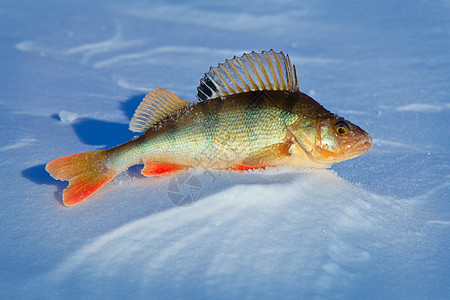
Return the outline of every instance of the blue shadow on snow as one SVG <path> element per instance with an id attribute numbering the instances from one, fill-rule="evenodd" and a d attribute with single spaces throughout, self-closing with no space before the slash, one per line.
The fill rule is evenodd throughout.
<path id="1" fill-rule="evenodd" d="M 110 148 L 129 141 L 137 134 L 132 132 L 128 128 L 128 124 L 110 122 L 88 118 L 82 118 L 73 123 L 72 125 L 76 133 L 81 141 L 86 144 Z M 145 96 L 144 94 L 131 97 L 120 105 L 121 109 L 126 116 L 131 119 L 137 107 Z"/>
<path id="2" fill-rule="evenodd" d="M 83 143 L 90 145 L 100 146 L 106 148 L 110 148 L 126 142 L 132 139 L 136 134 L 128 130 L 128 124 L 110 122 L 88 118 L 82 118 L 75 121 L 72 125 L 75 132 Z M 43 184 L 54 185 L 57 189 L 54 195 L 57 200 L 62 204 L 62 193 L 69 183 L 53 179 L 45 169 L 45 164 L 40 164 L 21 171 L 21 175 L 34 183 L 41 185 Z M 124 114 L 131 120 L 136 108 L 145 96 L 144 94 L 140 94 L 131 97 L 122 103 L 120 107 Z M 133 177 L 141 175 L 138 166 L 131 167 L 131 174 Z M 56 114 L 51 117 L 59 121 L 59 119 Z M 73 153 L 66 153 L 68 155 Z"/>
<path id="3" fill-rule="evenodd" d="M 41 185 L 54 185 L 57 189 L 54 194 L 55 198 L 63 205 L 62 198 L 62 193 L 64 189 L 68 186 L 68 183 L 53 179 L 50 175 L 45 169 L 46 164 L 41 164 L 29 168 L 22 171 L 21 175 L 34 183 Z"/>

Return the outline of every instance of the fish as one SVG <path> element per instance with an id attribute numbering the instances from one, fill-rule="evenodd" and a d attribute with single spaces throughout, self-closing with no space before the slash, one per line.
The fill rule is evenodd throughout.
<path id="1" fill-rule="evenodd" d="M 168 175 L 195 167 L 243 172 L 248 170 L 282 166 L 291 166 L 303 168 L 327 168 L 335 163 L 356 157 L 370 150 L 372 146 L 371 136 L 358 126 L 329 111 L 308 95 L 300 91 L 296 69 L 289 57 L 282 52 L 268 51 L 245 53 L 241 56 L 227 59 L 216 67 L 211 67 L 201 80 L 197 90 L 197 101 L 190 102 L 161 87 L 150 91 L 138 106 L 129 124 L 129 129 L 139 135 L 130 141 L 112 148 L 69 155 L 49 161 L 44 169 L 55 179 L 70 182 L 61 197 L 65 206 L 72 206 L 78 204 L 91 196 L 120 173 L 137 164 L 145 164 L 140 173 L 147 177 Z"/>

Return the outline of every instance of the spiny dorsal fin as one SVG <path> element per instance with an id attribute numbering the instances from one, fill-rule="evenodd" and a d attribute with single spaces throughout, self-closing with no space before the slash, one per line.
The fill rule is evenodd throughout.
<path id="1" fill-rule="evenodd" d="M 144 132 L 172 113 L 192 103 L 177 96 L 171 92 L 165 89 L 155 89 L 147 94 L 136 110 L 129 124 L 129 129 L 134 132 Z"/>
<path id="2" fill-rule="evenodd" d="M 197 89 L 197 98 L 202 101 L 219 97 L 229 95 L 252 91 L 274 90 L 287 91 L 299 91 L 295 66 L 292 65 L 288 55 L 285 56 L 283 52 L 277 53 L 273 50 L 257 53 L 253 52 L 244 54 L 240 57 L 235 57 L 230 60 L 226 59 L 224 63 L 219 63 L 217 67 L 211 67 L 209 71 L 200 81 L 200 85 Z"/>

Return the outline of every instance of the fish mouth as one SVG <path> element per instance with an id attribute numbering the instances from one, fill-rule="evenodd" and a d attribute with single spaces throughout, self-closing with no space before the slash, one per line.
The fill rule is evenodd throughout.
<path id="1" fill-rule="evenodd" d="M 352 158 L 363 154 L 369 151 L 372 147 L 372 140 L 371 136 L 367 134 L 365 138 L 360 139 L 355 143 L 349 143 L 347 144 L 342 147 L 346 150 L 343 150 L 345 156 L 349 157 L 347 158 Z"/>
<path id="2" fill-rule="evenodd" d="M 317 148 L 308 155 L 313 161 L 318 162 L 335 163 L 357 157 L 369 151 L 372 147 L 372 138 L 366 132 L 363 136 L 357 139 L 349 140 L 341 144 L 337 151 L 330 151 L 321 147 Z"/>

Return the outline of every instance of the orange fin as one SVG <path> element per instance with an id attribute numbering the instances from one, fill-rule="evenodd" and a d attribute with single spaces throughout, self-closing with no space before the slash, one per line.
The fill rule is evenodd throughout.
<path id="1" fill-rule="evenodd" d="M 174 173 L 182 170 L 186 168 L 182 166 L 175 164 L 165 163 L 154 161 L 148 161 L 143 163 L 145 163 L 145 165 L 141 172 L 144 176 L 164 175 Z"/>
<path id="2" fill-rule="evenodd" d="M 289 150 L 292 144 L 290 141 L 286 141 L 286 142 L 270 145 L 255 151 L 252 153 L 239 164 L 238 164 L 228 169 L 243 172 L 241 171 L 256 169 L 264 169 L 271 166 L 276 166 L 278 161 L 287 157 L 290 155 Z"/>
<path id="3" fill-rule="evenodd" d="M 69 181 L 69 186 L 63 191 L 63 201 L 66 206 L 72 206 L 77 204 L 89 197 L 118 174 L 119 173 L 106 167 L 106 155 L 105 150 L 99 150 L 66 156 L 53 160 L 46 165 L 46 170 L 53 178 L 65 181 Z"/>
<path id="4" fill-rule="evenodd" d="M 234 166 L 228 169 L 231 170 L 241 172 L 248 170 L 260 169 L 264 169 L 267 167 L 265 166 L 252 166 L 240 164 L 235 166 Z"/>
<path id="5" fill-rule="evenodd" d="M 290 141 L 280 143 L 267 146 L 251 153 L 242 163 L 244 165 L 255 166 L 265 166 L 272 165 L 276 162 L 289 156 L 290 156 L 289 150 L 292 144 Z"/>

